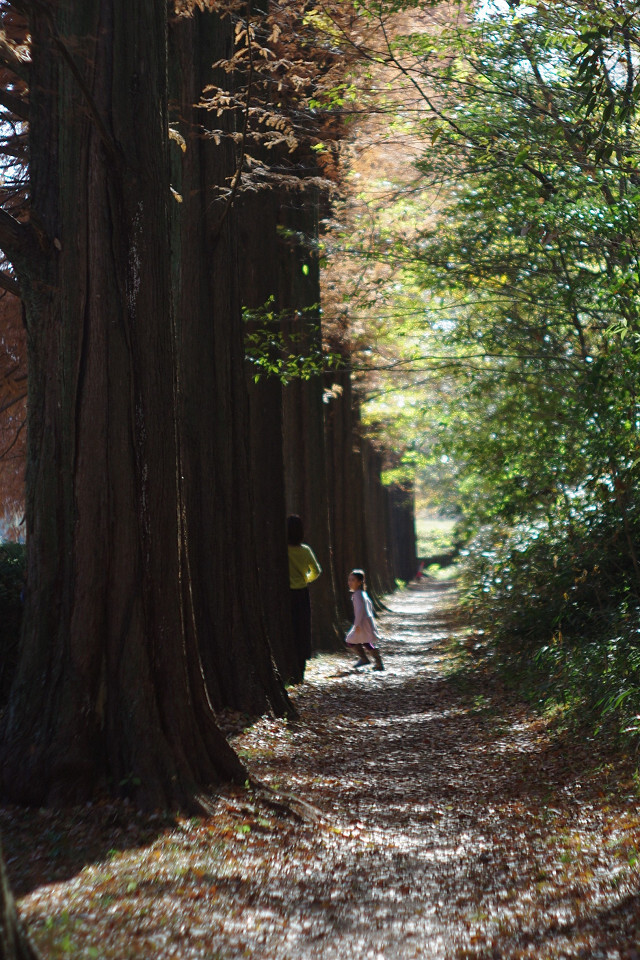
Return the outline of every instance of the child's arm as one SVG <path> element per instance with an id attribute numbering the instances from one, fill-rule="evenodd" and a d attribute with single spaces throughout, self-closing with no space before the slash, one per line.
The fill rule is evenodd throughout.
<path id="1" fill-rule="evenodd" d="M 308 550 L 308 563 L 306 575 L 306 579 L 309 584 L 314 581 L 319 577 L 322 572 L 322 569 L 313 552 L 309 547 Z"/>
<path id="2" fill-rule="evenodd" d="M 352 601 L 354 609 L 354 622 L 345 639 L 348 642 L 359 642 L 356 638 L 356 632 L 361 626 L 365 618 L 364 604 L 362 594 L 359 590 L 352 593 Z"/>
<path id="3" fill-rule="evenodd" d="M 361 591 L 357 590 L 352 595 L 354 610 L 354 629 L 362 625 L 366 619 L 366 613 L 363 595 Z"/>

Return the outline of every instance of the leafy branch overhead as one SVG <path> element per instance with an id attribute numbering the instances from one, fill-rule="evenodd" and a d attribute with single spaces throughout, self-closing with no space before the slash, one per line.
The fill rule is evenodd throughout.
<path id="1" fill-rule="evenodd" d="M 403 441 L 403 469 L 419 483 L 425 502 L 454 512 L 470 542 L 469 593 L 507 665 L 522 653 L 523 676 L 533 660 L 540 663 L 539 679 L 559 697 L 581 696 L 623 729 L 638 708 L 639 668 L 634 654 L 640 611 L 640 558 L 636 547 L 639 527 L 640 403 L 637 386 L 640 370 L 640 178 L 640 37 L 632 6 L 606 0 L 585 4 L 552 0 L 534 5 L 486 3 L 471 10 L 466 4 L 411 11 L 369 5 L 370 20 L 378 23 L 377 46 L 362 45 L 363 61 L 370 64 L 372 92 L 386 91 L 389 119 L 370 123 L 352 149 L 352 198 L 337 210 L 327 248 L 342 266 L 326 280 L 335 314 L 342 310 L 359 337 L 356 363 L 375 356 L 377 369 L 359 380 L 364 416 L 371 432 Z M 406 156 L 413 158 L 413 174 L 406 171 Z"/>
<path id="2" fill-rule="evenodd" d="M 231 140 L 239 151 L 238 172 L 242 177 L 242 189 L 262 189 L 277 185 L 297 189 L 312 187 L 332 191 L 332 182 L 339 178 L 338 141 L 343 131 L 343 121 L 332 109 L 334 89 L 341 83 L 350 63 L 344 49 L 334 43 L 330 27 L 335 20 L 342 21 L 349 15 L 350 4 L 330 3 L 319 9 L 308 0 L 288 0 L 284 3 L 269 5 L 265 12 L 232 2 L 212 4 L 220 15 L 231 17 L 234 24 L 234 49 L 232 55 L 215 63 L 214 67 L 220 74 L 220 83 L 205 86 L 201 106 L 220 119 L 220 126 L 206 133 L 216 141 Z"/>
<path id="3" fill-rule="evenodd" d="M 345 367 L 345 360 L 340 354 L 330 352 L 316 336 L 318 305 L 297 310 L 293 325 L 290 311 L 277 311 L 272 297 L 265 305 L 258 309 L 244 308 L 244 319 L 247 326 L 244 337 L 246 358 L 255 382 L 264 377 L 277 377 L 283 384 L 295 379 L 307 380 L 332 370 L 337 370 Z"/>

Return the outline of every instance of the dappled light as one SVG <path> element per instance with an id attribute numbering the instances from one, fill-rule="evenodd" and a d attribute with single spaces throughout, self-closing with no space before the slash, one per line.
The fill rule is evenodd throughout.
<path id="1" fill-rule="evenodd" d="M 0 959 L 37 960 L 640 960 L 640 394 L 640 36 L 635 3 L 624 0 L 429 0 L 417 5 L 402 0 L 172 0 L 167 4 L 104 0 L 0 0 Z"/>
<path id="2" fill-rule="evenodd" d="M 249 789 L 223 791 L 210 818 L 151 818 L 122 803 L 62 812 L 3 810 L 1 817 L 9 868 L 21 910 L 45 956 L 197 958 L 384 958 L 577 958 L 600 956 L 631 960 L 638 930 L 640 822 L 632 764 L 611 760 L 593 744 L 572 738 L 516 703 L 495 683 L 461 679 L 455 673 L 455 640 L 469 632 L 454 611 L 455 590 L 426 581 L 389 597 L 381 621 L 386 672 L 352 668 L 345 654 L 322 655 L 310 662 L 308 681 L 292 693 L 301 717 L 296 721 L 262 719 L 231 736 L 253 775 L 281 798 L 294 794 L 306 802 L 309 813 L 302 818 L 272 807 Z"/>

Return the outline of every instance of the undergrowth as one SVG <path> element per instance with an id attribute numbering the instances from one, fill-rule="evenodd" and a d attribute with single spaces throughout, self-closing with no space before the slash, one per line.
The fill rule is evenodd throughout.
<path id="1" fill-rule="evenodd" d="M 463 603 L 478 631 L 467 652 L 507 688 L 541 710 L 562 716 L 563 723 L 588 730 L 591 735 L 612 736 L 629 750 L 640 747 L 640 582 L 630 542 L 634 542 L 640 530 L 628 528 L 625 534 L 614 511 L 564 510 L 533 526 L 508 529 L 486 528 L 474 541 L 462 570 Z"/>

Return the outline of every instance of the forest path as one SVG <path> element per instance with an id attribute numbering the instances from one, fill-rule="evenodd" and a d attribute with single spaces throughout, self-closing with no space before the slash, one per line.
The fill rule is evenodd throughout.
<path id="1" fill-rule="evenodd" d="M 336 834 L 321 834 L 309 848 L 295 848 L 271 872 L 272 892 L 285 902 L 289 921 L 279 929 L 277 944 L 268 936 L 262 950 L 250 945 L 248 956 L 296 960 L 346 958 L 520 958 L 575 957 L 640 958 L 640 878 L 636 867 L 640 846 L 637 794 L 632 784 L 607 786 L 617 773 L 593 753 L 593 745 L 566 744 L 550 739 L 546 723 L 475 685 L 462 688 L 447 677 L 446 662 L 454 592 L 451 587 L 426 580 L 388 598 L 389 610 L 380 617 L 386 672 L 345 668 L 343 658 L 321 657 L 314 660 L 296 698 L 303 724 L 270 739 L 268 723 L 240 738 L 238 744 L 253 754 L 253 770 L 264 779 L 299 793 L 330 815 Z"/>
<path id="2" fill-rule="evenodd" d="M 232 738 L 254 776 L 275 788 L 295 793 L 322 811 L 320 822 L 301 822 L 277 812 L 243 789 L 221 795 L 212 818 L 157 822 L 118 804 L 61 814 L 3 810 L 0 817 L 12 881 L 20 897 L 19 907 L 45 957 L 184 960 L 419 960 L 590 958 L 640 959 L 640 822 L 634 766 L 598 756 L 594 745 L 565 741 L 543 721 L 476 679 L 462 686 L 448 675 L 448 639 L 458 628 L 462 642 L 474 640 L 450 618 L 454 589 L 427 581 L 389 597 L 389 609 L 380 616 L 386 672 L 351 668 L 352 655 L 318 656 L 309 666 L 307 681 L 292 693 L 301 715 L 297 723 L 264 719 Z"/>

